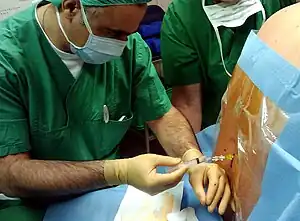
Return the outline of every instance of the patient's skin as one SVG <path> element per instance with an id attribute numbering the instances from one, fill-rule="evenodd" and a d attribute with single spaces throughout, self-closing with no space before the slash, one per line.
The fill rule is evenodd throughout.
<path id="1" fill-rule="evenodd" d="M 234 76 L 227 92 L 228 103 L 223 105 L 223 114 L 221 122 L 221 129 L 215 155 L 230 153 L 235 153 L 234 162 L 226 161 L 220 163 L 222 167 L 226 169 L 232 185 L 234 194 L 237 199 L 237 205 L 239 212 L 242 212 L 243 216 L 248 216 L 252 210 L 258 199 L 260 194 L 260 187 L 265 167 L 266 160 L 270 149 L 275 139 L 278 135 L 262 133 L 262 130 L 275 131 L 279 135 L 283 127 L 286 119 L 284 114 L 256 88 L 242 70 L 237 66 L 234 72 Z M 268 113 L 267 118 L 265 120 L 263 129 L 261 126 L 262 110 L 261 104 L 265 101 L 266 107 L 265 109 Z M 278 117 L 277 121 L 272 117 L 274 114 Z"/>
<path id="2" fill-rule="evenodd" d="M 219 164 L 227 171 L 237 203 L 238 211 L 242 213 L 244 220 L 246 220 L 256 203 L 260 195 L 260 186 L 262 179 L 268 154 L 272 144 L 276 139 L 283 128 L 286 120 L 285 116 L 270 100 L 266 99 L 237 65 L 233 73 L 233 77 L 229 85 L 226 99 L 227 103 L 224 102 L 222 108 L 222 118 L 221 122 L 220 133 L 217 144 L 215 155 L 230 153 L 236 154 L 233 162 L 224 161 Z M 273 15 L 263 26 L 257 35 L 270 47 L 296 67 L 300 68 L 300 3 L 286 8 Z M 267 139 L 263 134 L 261 125 L 262 105 L 263 101 L 267 104 L 268 118 L 265 127 L 270 129 L 273 134 L 269 134 Z"/>

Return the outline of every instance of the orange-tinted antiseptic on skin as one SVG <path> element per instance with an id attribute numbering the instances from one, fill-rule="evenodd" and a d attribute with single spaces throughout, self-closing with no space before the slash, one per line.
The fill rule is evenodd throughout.
<path id="1" fill-rule="evenodd" d="M 243 220 L 246 220 L 256 204 L 260 195 L 262 179 L 267 159 L 271 146 L 279 135 L 284 127 L 287 117 L 276 105 L 266 97 L 264 97 L 262 93 L 251 81 L 237 64 L 226 94 L 223 98 L 220 125 L 220 132 L 217 143 L 215 155 L 222 155 L 230 153 L 235 155 L 234 162 L 224 161 L 219 163 L 227 172 L 232 186 L 233 194 L 236 200 L 237 212 L 241 215 Z M 296 4 L 278 12 L 274 15 L 263 25 L 258 34 L 259 38 L 286 60 L 293 65 L 300 68 L 300 13 L 300 4 Z M 261 73 L 262 77 L 265 74 Z"/>

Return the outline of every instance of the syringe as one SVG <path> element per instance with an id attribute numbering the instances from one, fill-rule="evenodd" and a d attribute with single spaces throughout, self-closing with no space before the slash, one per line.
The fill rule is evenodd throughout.
<path id="1" fill-rule="evenodd" d="M 227 155 L 222 155 L 210 157 L 205 156 L 191 160 L 191 161 L 184 162 L 173 167 L 168 167 L 167 169 L 167 173 L 169 173 L 173 172 L 178 169 L 184 166 L 188 167 L 192 167 L 191 166 L 203 163 L 214 163 L 220 161 L 229 160 L 229 161 L 233 160 L 234 156 L 233 154 L 225 154 Z"/>

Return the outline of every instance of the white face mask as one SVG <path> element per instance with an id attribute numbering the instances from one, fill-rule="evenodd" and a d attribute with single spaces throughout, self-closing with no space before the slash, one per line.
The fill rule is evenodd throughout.
<path id="1" fill-rule="evenodd" d="M 203 8 L 214 29 L 216 35 L 220 50 L 222 62 L 225 70 L 227 74 L 231 77 L 231 74 L 227 71 L 224 60 L 222 48 L 222 44 L 219 32 L 218 27 L 223 26 L 231 28 L 236 27 L 242 26 L 249 17 L 259 12 L 261 12 L 263 16 L 263 24 L 266 19 L 265 11 L 263 6 L 259 0 L 241 0 L 235 4 L 226 3 L 222 3 L 206 6 L 205 5 L 205 0 L 202 1 Z"/>
<path id="2" fill-rule="evenodd" d="M 79 47 L 70 41 L 63 28 L 61 24 L 60 17 L 58 9 L 56 9 L 57 19 L 58 17 L 58 23 L 62 32 L 67 40 L 70 44 L 70 48 L 72 52 L 78 55 L 85 63 L 96 64 L 102 64 L 117 58 L 121 56 L 126 45 L 128 41 L 122 41 L 110 38 L 106 38 L 97 36 L 93 34 L 87 19 L 83 6 L 81 4 L 81 11 L 84 23 L 89 33 L 89 36 L 87 41 L 83 47 Z"/>

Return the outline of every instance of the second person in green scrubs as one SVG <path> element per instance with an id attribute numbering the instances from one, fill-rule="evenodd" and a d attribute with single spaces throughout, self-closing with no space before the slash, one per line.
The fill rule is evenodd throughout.
<path id="1" fill-rule="evenodd" d="M 218 42 L 214 29 L 203 8 L 202 0 L 173 0 L 168 9 L 164 18 L 161 34 L 163 67 L 166 85 L 167 84 L 172 86 L 172 104 L 182 112 L 188 120 L 196 133 L 216 122 L 220 109 L 221 99 L 226 89 L 230 77 L 227 75 L 223 66 Z M 256 13 L 248 18 L 242 26 L 234 28 L 218 27 L 222 44 L 223 56 L 227 70 L 231 73 L 235 66 L 250 30 L 260 28 L 262 24 L 262 18 L 261 13 Z M 296 2 L 292 0 L 260 0 L 268 17 L 280 9 Z M 214 4 L 212 0 L 206 0 L 204 5 L 210 5 Z M 235 0 L 223 0 L 228 3 L 237 1 Z"/>

